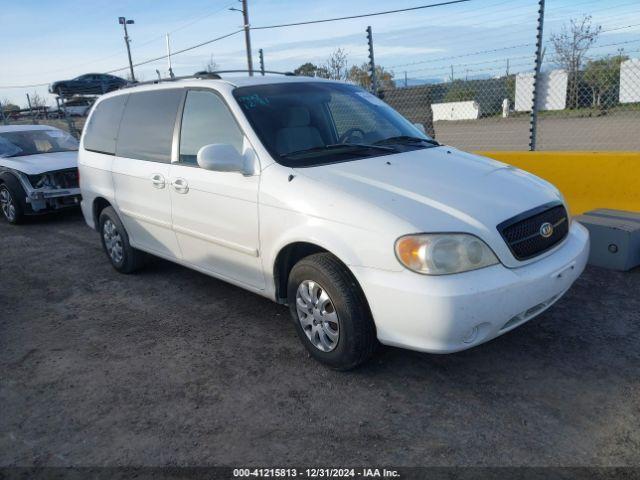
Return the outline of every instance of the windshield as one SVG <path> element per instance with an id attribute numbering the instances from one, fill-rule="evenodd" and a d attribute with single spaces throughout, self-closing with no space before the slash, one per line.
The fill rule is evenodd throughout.
<path id="1" fill-rule="evenodd" d="M 57 129 L 43 129 L 41 130 L 30 130 L 6 132 L 0 132 L 0 157 L 15 157 L 40 154 L 70 151 L 78 151 L 78 143 L 76 139 L 67 133 Z"/>
<path id="2" fill-rule="evenodd" d="M 433 147 L 437 144 L 379 98 L 353 85 L 318 82 L 299 82 L 241 87 L 234 90 L 235 97 L 261 141 L 278 162 L 288 166 L 301 167 L 397 153 L 409 150 Z"/>

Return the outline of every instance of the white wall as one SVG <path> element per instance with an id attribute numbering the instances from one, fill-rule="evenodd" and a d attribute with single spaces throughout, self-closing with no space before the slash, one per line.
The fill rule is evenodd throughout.
<path id="1" fill-rule="evenodd" d="M 431 105 L 433 114 L 433 121 L 446 120 L 461 120 L 478 119 L 480 116 L 480 109 L 478 103 L 474 101 L 465 101 L 463 102 L 457 102 L 437 103 Z"/>
<path id="2" fill-rule="evenodd" d="M 537 105 L 539 110 L 563 110 L 566 106 L 566 99 L 568 80 L 568 75 L 566 71 L 562 70 L 555 70 L 548 72 L 543 72 L 540 79 Z M 515 111 L 530 111 L 533 103 L 533 85 L 534 73 L 524 73 L 516 75 L 515 107 Z"/>
<path id="3" fill-rule="evenodd" d="M 620 103 L 633 103 L 640 102 L 640 59 L 630 59 L 621 63 L 620 74 L 620 86 L 619 99 Z"/>

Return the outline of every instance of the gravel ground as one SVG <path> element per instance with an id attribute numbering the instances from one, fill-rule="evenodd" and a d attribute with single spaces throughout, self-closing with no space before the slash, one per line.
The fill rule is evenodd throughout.
<path id="1" fill-rule="evenodd" d="M 298 340 L 285 308 L 232 286 L 158 259 L 137 275 L 124 276 L 114 271 L 101 252 L 97 235 L 73 212 L 59 217 L 39 218 L 17 228 L 0 221 L 0 466 L 127 465 L 429 465 L 640 466 L 640 270 L 622 274 L 590 267 L 563 300 L 539 318 L 485 345 L 458 354 L 437 356 L 384 347 L 368 365 L 350 373 L 334 373 L 311 360 Z"/>

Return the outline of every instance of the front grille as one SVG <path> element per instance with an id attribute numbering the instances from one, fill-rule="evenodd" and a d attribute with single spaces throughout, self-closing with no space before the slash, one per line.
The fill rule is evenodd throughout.
<path id="1" fill-rule="evenodd" d="M 78 173 L 78 169 L 69 169 L 65 170 L 57 171 L 52 174 L 54 183 L 54 185 L 58 188 L 64 189 L 77 188 L 79 187 Z"/>
<path id="2" fill-rule="evenodd" d="M 560 204 L 547 204 L 519 215 L 498 225 L 498 230 L 517 260 L 525 260 L 536 256 L 548 250 L 565 238 L 569 230 L 569 219 L 565 207 Z M 542 226 L 548 223 L 553 227 L 553 231 L 549 237 L 543 236 L 541 232 Z"/>

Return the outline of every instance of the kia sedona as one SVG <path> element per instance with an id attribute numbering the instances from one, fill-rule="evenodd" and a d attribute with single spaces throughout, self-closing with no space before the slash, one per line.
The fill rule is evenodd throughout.
<path id="1" fill-rule="evenodd" d="M 353 85 L 315 78 L 266 76 L 242 78 L 197 78 L 168 81 L 122 89 L 98 98 L 81 139 L 79 162 L 83 214 L 88 225 L 98 231 L 106 256 L 117 271 L 130 274 L 142 266 L 148 254 L 161 257 L 223 280 L 287 306 L 301 341 L 314 358 L 333 369 L 351 369 L 371 357 L 379 343 L 430 353 L 457 352 L 483 343 L 526 323 L 558 301 L 584 270 L 590 245 L 587 230 L 572 220 L 562 194 L 549 182 L 502 163 L 440 144 L 375 96 Z"/>

